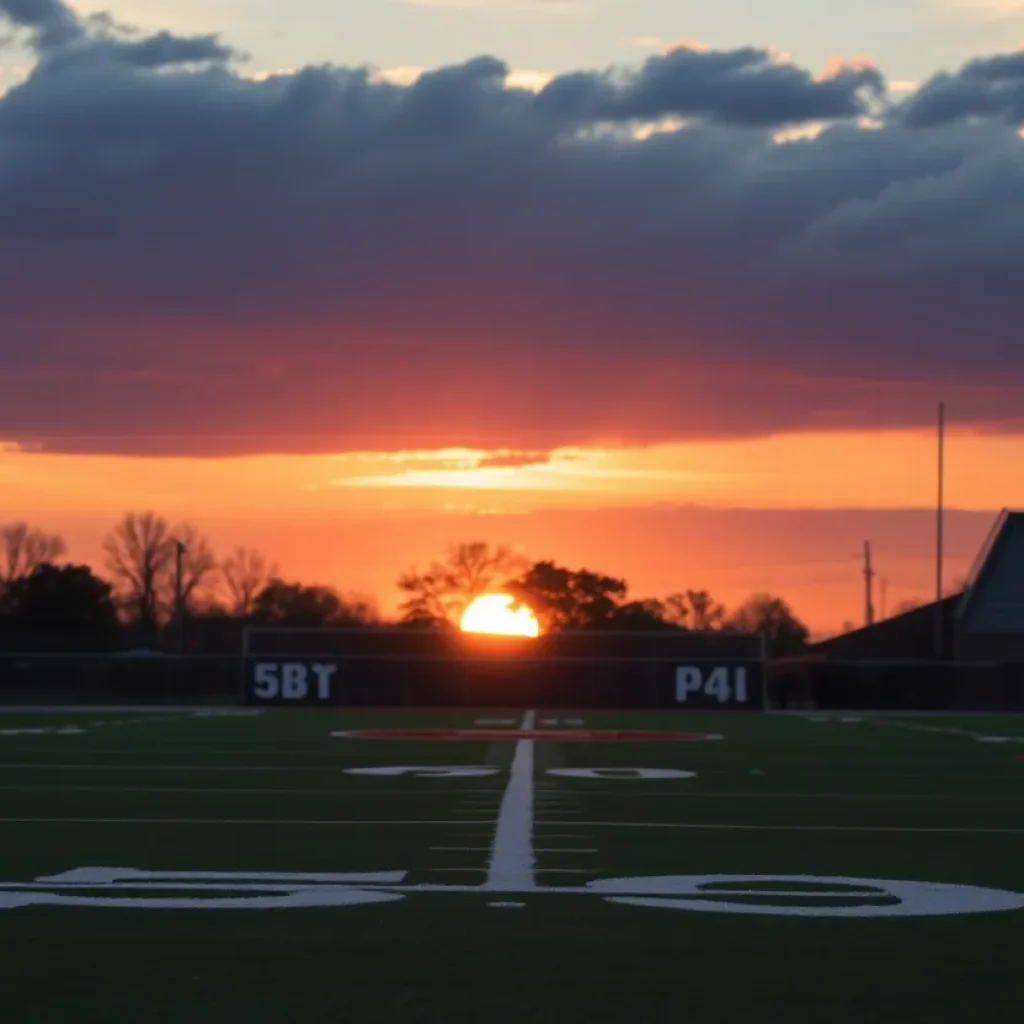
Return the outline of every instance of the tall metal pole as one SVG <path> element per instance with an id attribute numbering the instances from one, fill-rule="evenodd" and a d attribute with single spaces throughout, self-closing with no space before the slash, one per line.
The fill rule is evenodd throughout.
<path id="1" fill-rule="evenodd" d="M 874 624 L 875 618 L 873 596 L 873 579 L 875 574 L 872 566 L 870 541 L 865 540 L 864 545 L 864 567 L 863 571 L 865 582 L 865 625 L 870 626 Z"/>
<path id="2" fill-rule="evenodd" d="M 184 610 L 183 587 L 183 559 L 186 549 L 185 545 L 179 541 L 175 541 L 175 617 L 177 653 L 182 655 L 184 647 Z"/>
<path id="3" fill-rule="evenodd" d="M 934 649 L 936 658 L 942 658 L 944 653 L 944 619 L 942 606 L 943 592 L 944 524 L 944 481 L 945 469 L 944 465 L 945 447 L 945 405 L 941 401 L 938 405 L 937 436 L 937 506 L 936 529 L 936 589 L 935 630 Z"/>

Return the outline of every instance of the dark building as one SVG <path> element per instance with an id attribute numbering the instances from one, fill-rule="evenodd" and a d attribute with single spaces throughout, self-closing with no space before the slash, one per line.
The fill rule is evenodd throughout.
<path id="1" fill-rule="evenodd" d="M 881 622 L 812 645 L 802 657 L 774 662 L 770 671 L 770 696 L 773 706 L 795 708 L 847 708 L 963 710 L 1024 710 L 1024 512 L 1004 510 L 998 517 L 971 570 L 963 591 Z"/>
<path id="2" fill-rule="evenodd" d="M 1024 512 L 1004 510 L 997 518 L 971 570 L 964 591 L 868 626 L 826 640 L 812 646 L 808 654 L 815 660 L 853 661 L 876 660 L 943 660 L 961 662 L 1024 662 Z"/>

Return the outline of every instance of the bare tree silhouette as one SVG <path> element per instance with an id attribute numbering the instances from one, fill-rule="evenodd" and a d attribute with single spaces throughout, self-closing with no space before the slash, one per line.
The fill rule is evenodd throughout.
<path id="1" fill-rule="evenodd" d="M 183 544 L 181 592 L 183 608 L 187 609 L 201 594 L 206 585 L 212 582 L 217 565 L 217 561 L 210 543 L 194 524 L 182 523 L 175 527 L 171 535 L 172 552 L 176 543 Z M 162 590 L 161 596 L 168 606 L 173 605 L 173 575 L 165 583 L 166 590 Z"/>
<path id="2" fill-rule="evenodd" d="M 707 591 L 703 590 L 698 591 L 690 589 L 681 593 L 674 593 L 668 596 L 663 603 L 663 613 L 666 621 L 696 631 L 712 630 L 720 627 L 726 614 L 726 608 L 715 601 Z"/>
<path id="3" fill-rule="evenodd" d="M 29 578 L 40 565 L 55 562 L 66 553 L 66 544 L 61 536 L 36 529 L 24 522 L 17 522 L 0 527 L 0 540 L 2 544 L 2 562 L 0 566 L 0 584 L 7 586 L 16 581 Z"/>
<path id="4" fill-rule="evenodd" d="M 230 597 L 232 613 L 239 616 L 252 615 L 255 598 L 278 573 L 277 566 L 269 564 L 263 554 L 255 549 L 239 546 L 221 562 L 220 569 L 221 575 Z"/>
<path id="5" fill-rule="evenodd" d="M 128 512 L 103 541 L 107 569 L 111 574 L 122 605 L 143 625 L 154 627 L 159 621 L 161 593 L 174 558 L 174 543 L 167 521 L 150 511 L 142 513 Z"/>
<path id="6" fill-rule="evenodd" d="M 781 655 L 798 652 L 808 640 L 810 630 L 795 615 L 790 607 L 782 598 L 766 593 L 759 593 L 753 595 L 729 616 L 726 622 L 728 627 L 743 632 L 764 634 L 771 653 Z"/>
<path id="7" fill-rule="evenodd" d="M 444 561 L 433 563 L 424 573 L 413 569 L 399 577 L 398 588 L 409 596 L 400 606 L 406 621 L 427 619 L 439 622 L 456 623 L 467 606 L 474 598 L 506 583 L 510 579 L 527 568 L 526 558 L 504 544 L 493 548 L 485 542 L 478 541 L 451 545 Z"/>

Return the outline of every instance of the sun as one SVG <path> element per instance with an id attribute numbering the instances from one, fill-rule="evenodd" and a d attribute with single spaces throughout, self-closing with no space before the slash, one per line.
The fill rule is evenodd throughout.
<path id="1" fill-rule="evenodd" d="M 472 601 L 463 614 L 460 625 L 463 632 L 511 636 L 537 637 L 540 632 L 539 623 L 529 607 L 516 601 L 513 597 L 507 594 L 488 594 L 479 597 Z"/>

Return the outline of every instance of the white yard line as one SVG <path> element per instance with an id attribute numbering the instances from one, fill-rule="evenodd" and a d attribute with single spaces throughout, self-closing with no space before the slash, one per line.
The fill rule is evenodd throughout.
<path id="1" fill-rule="evenodd" d="M 244 708 L 208 705 L 171 705 L 149 706 L 139 704 L 135 705 L 4 705 L 0 706 L 0 716 L 21 714 L 40 715 L 90 714 L 96 716 L 104 714 L 140 714 L 162 716 L 189 714 L 199 714 L 212 717 L 253 717 L 264 714 L 270 708 Z"/>
<path id="2" fill-rule="evenodd" d="M 619 828 L 742 831 L 841 832 L 863 833 L 980 834 L 1024 834 L 1024 828 L 939 826 L 871 826 L 768 824 L 644 822 L 589 821 L 577 822 L 547 820 L 536 822 L 541 826 L 571 826 Z"/>
<path id="3" fill-rule="evenodd" d="M 510 887 L 529 889 L 535 884 L 534 870 L 535 865 L 532 841 L 533 819 L 533 801 L 534 741 L 527 739 L 517 740 L 509 780 L 500 806 L 487 875 L 483 888 L 491 890 L 506 890 Z M 527 731 L 535 728 L 536 712 L 531 710 L 524 713 L 520 728 Z"/>
<path id="4" fill-rule="evenodd" d="M 910 731 L 961 736 L 974 739 L 980 742 L 993 742 L 1008 743 L 1019 742 L 1024 743 L 1024 736 L 1007 736 L 994 735 L 990 732 L 981 733 L 971 730 L 950 726 L 935 726 L 896 720 L 877 718 L 868 715 L 863 721 L 876 725 L 886 726 Z"/>
<path id="5" fill-rule="evenodd" d="M 162 825 L 195 826 L 267 826 L 354 827 L 477 826 L 482 821 L 346 819 L 143 818 L 122 817 L 0 817 L 1 824 Z M 972 827 L 834 826 L 830 825 L 701 824 L 693 823 L 593 822 L 539 821 L 540 826 L 556 825 L 619 828 L 746 831 L 836 832 L 867 833 L 954 834 L 989 834 L 1024 835 L 1024 828 Z M 532 868 L 532 842 L 530 842 L 531 876 L 533 870 L 544 871 L 555 869 Z"/>
<path id="6" fill-rule="evenodd" d="M 95 825 L 102 824 L 125 825 L 246 826 L 321 826 L 325 827 L 372 826 L 477 826 L 488 823 L 490 819 L 481 819 L 474 821 L 433 820 L 329 819 L 167 818 L 109 817 L 1 817 L 0 823 L 34 824 L 74 824 Z"/>
<path id="7" fill-rule="evenodd" d="M 229 765 L 195 764 L 159 764 L 132 762 L 97 764 L 84 763 L 0 762 L 0 770 L 21 769 L 36 771 L 104 771 L 108 772 L 171 771 L 212 773 L 280 772 L 284 773 L 305 772 L 348 772 L 352 763 L 316 765 Z M 502 790 L 499 786 L 483 787 L 460 790 L 461 793 L 501 795 Z M 425 792 L 417 789 L 410 789 L 405 792 Z M 384 790 L 374 789 L 380 793 Z"/>
<path id="8" fill-rule="evenodd" d="M 595 848 L 541 848 L 537 847 L 534 852 L 539 853 L 566 854 L 594 854 L 600 851 Z"/>
<path id="9" fill-rule="evenodd" d="M 51 785 L 29 784 L 0 784 L 0 792 L 101 793 L 173 793 L 251 795 L 302 795 L 319 794 L 352 796 L 399 797 L 411 795 L 449 799 L 452 794 L 441 792 L 426 792 L 413 789 L 391 789 L 308 787 L 222 787 L 200 786 L 140 786 L 61 784 L 56 783 Z M 485 803 L 468 805 L 453 812 L 460 814 L 489 814 L 498 811 L 497 802 L 492 800 Z M 552 812 L 566 813 L 560 808 L 553 808 Z"/>

